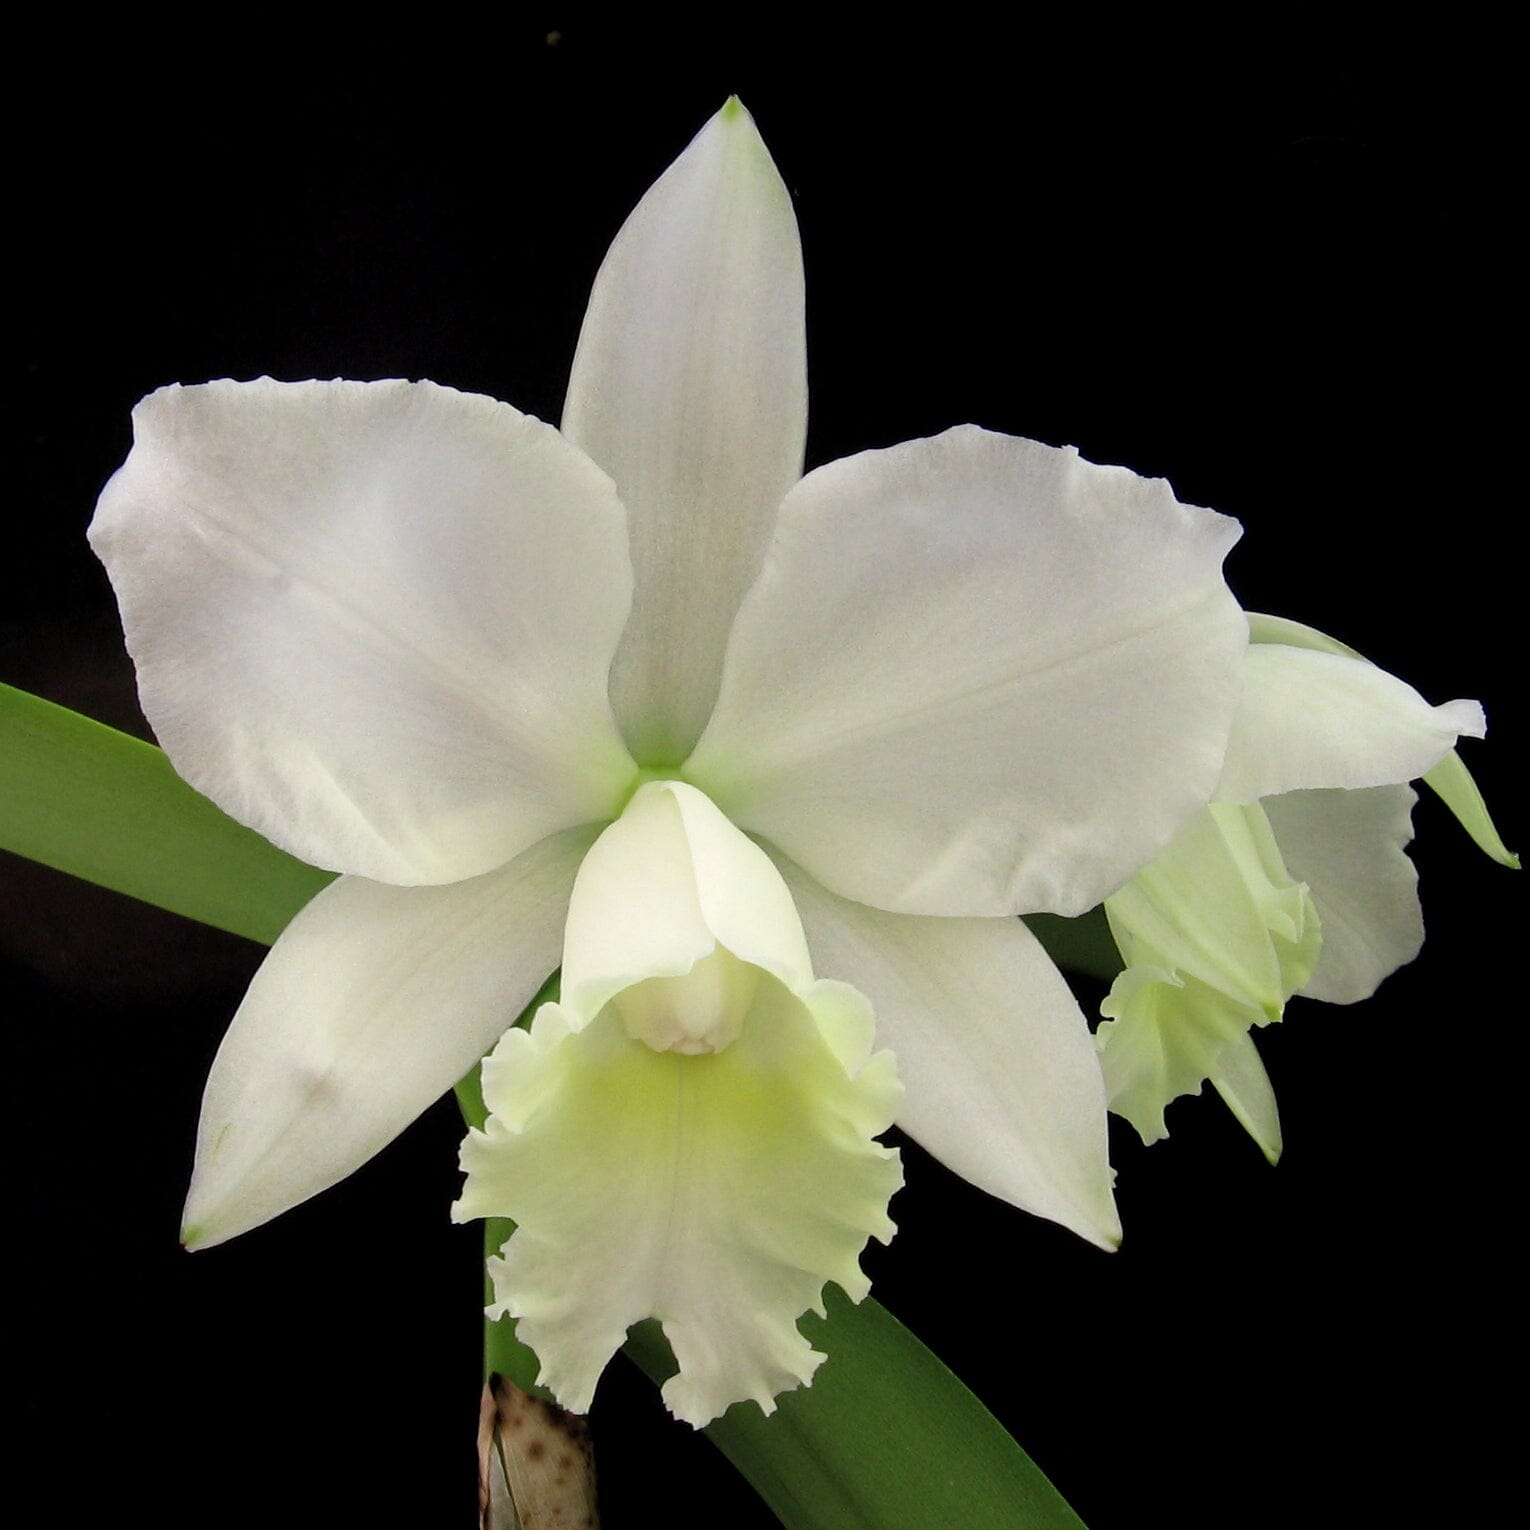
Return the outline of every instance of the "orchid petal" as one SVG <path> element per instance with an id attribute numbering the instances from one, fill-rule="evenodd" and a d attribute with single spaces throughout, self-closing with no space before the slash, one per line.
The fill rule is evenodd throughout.
<path id="1" fill-rule="evenodd" d="M 1219 571 L 1238 529 L 1221 516 L 1176 504 L 1166 483 L 1086 463 L 1074 453 L 963 426 L 939 437 L 853 457 L 813 472 L 788 494 L 765 566 L 736 620 L 715 714 L 685 771 L 737 823 L 776 844 L 827 887 L 857 901 L 900 912 L 974 916 L 1043 910 L 1079 914 L 1100 901 L 1160 848 L 1215 785 L 1236 700 L 1248 629 Z"/>
<path id="2" fill-rule="evenodd" d="M 575 357 L 562 422 L 564 433 L 612 475 L 631 519 L 636 584 L 632 614 L 611 674 L 611 697 L 629 744 L 643 764 L 677 764 L 690 751 L 711 709 L 733 613 L 758 570 L 780 500 L 801 471 L 806 424 L 806 362 L 802 257 L 790 197 L 749 115 L 736 100 L 724 105 L 641 201 L 617 236 L 596 279 Z"/>
<path id="3" fill-rule="evenodd" d="M 1411 686 L 1364 660 L 1341 654 L 1271 643 L 1256 643 L 1249 647 L 1244 697 L 1236 719 L 1216 797 L 1227 802 L 1251 802 L 1263 797 L 1308 788 L 1362 788 L 1401 783 L 1425 774 L 1443 758 L 1461 734 L 1480 737 L 1486 729 L 1479 704 L 1460 700 L 1431 707 Z"/>
<path id="4" fill-rule="evenodd" d="M 1275 644 L 1324 652 L 1364 660 L 1364 655 L 1317 629 L 1291 619 L 1247 611 L 1251 644 Z"/>
<path id="5" fill-rule="evenodd" d="M 562 999 L 570 1013 L 590 1021 L 616 992 L 649 978 L 682 976 L 720 944 L 742 960 L 767 970 L 798 991 L 813 979 L 807 947 L 791 897 L 769 857 L 733 826 L 701 792 L 681 782 L 653 781 L 640 788 L 620 818 L 599 836 L 580 870 L 570 904 L 563 960 Z"/>
<path id="6" fill-rule="evenodd" d="M 1208 1078 L 1224 1090 L 1235 1113 L 1268 1152 L 1273 1105 L 1260 1094 L 1259 1079 L 1241 1051 L 1250 1027 L 1281 1019 L 1287 1000 L 1309 980 L 1322 947 L 1323 929 L 1309 888 L 1294 880 L 1262 805 L 1214 803 L 1192 818 L 1159 857 L 1104 903 L 1111 930 L 1126 964 L 1100 1008 L 1109 1021 L 1096 1034 L 1112 1110 L 1128 1119 L 1147 1143 L 1167 1135 L 1163 1109 L 1180 1095 L 1197 1093 Z"/>
<path id="7" fill-rule="evenodd" d="M 1241 1047 L 1251 1028 L 1279 1017 L 1232 997 L 1194 977 L 1142 961 L 1126 968 L 1117 978 L 1100 1011 L 1110 1018 L 1095 1033 L 1111 1109 L 1131 1123 L 1146 1144 L 1168 1136 L 1164 1108 L 1177 1097 L 1199 1094 L 1206 1079 L 1218 1079 L 1226 1051 Z M 1235 1056 L 1233 1078 L 1242 1076 Z"/>
<path id="8" fill-rule="evenodd" d="M 907 1093 L 897 1123 L 947 1167 L 987 1192 L 1036 1215 L 1059 1222 L 1093 1243 L 1112 1249 L 1121 1238 L 1111 1190 L 1104 1094 L 1087 1022 L 1060 975 L 1028 929 L 1017 919 L 928 919 L 885 913 L 836 897 L 784 859 L 778 862 L 801 912 L 816 969 L 846 979 L 867 995 L 877 1014 L 879 1040 L 894 1050 Z"/>
<path id="9" fill-rule="evenodd" d="M 1412 837 L 1411 812 L 1416 793 L 1404 785 L 1355 790 L 1307 790 L 1268 798 L 1262 803 L 1290 873 L 1307 884 L 1322 923 L 1322 947 L 1316 966 L 1299 992 L 1330 1003 L 1354 1003 L 1369 996 L 1386 976 L 1418 955 L 1424 936 L 1415 869 L 1405 850 Z"/>
<path id="10" fill-rule="evenodd" d="M 580 828 L 545 840 L 503 868 L 482 877 L 441 887 L 402 888 L 344 877 L 318 894 L 282 933 L 258 972 L 217 1053 L 205 1093 L 183 1237 L 190 1247 L 209 1247 L 270 1219 L 340 1180 L 369 1159 L 467 1071 L 513 1022 L 556 964 L 573 876 L 594 831 Z"/>
<path id="11" fill-rule="evenodd" d="M 500 866 L 553 831 L 614 815 L 635 774 L 610 713 L 605 678 L 627 609 L 631 582 L 623 511 L 606 476 L 551 428 L 498 402 L 425 383 L 262 382 L 161 389 L 135 410 L 135 449 L 103 493 L 90 534 L 117 590 L 145 713 L 179 773 L 240 821 L 313 864 L 398 883 L 449 882 Z"/>
<path id="12" fill-rule="evenodd" d="M 1489 857 L 1511 869 L 1519 869 L 1520 858 L 1508 849 L 1494 824 L 1479 788 L 1457 750 L 1452 749 L 1421 777 L 1442 800 L 1475 843 Z M 1317 629 L 1290 620 L 1257 613 L 1248 613 L 1251 643 L 1280 644 L 1350 657 L 1368 662 L 1362 654 Z"/>
<path id="13" fill-rule="evenodd" d="M 1245 1034 L 1241 1039 L 1230 1042 L 1218 1053 L 1217 1066 L 1212 1082 L 1235 1117 L 1254 1140 L 1271 1164 L 1278 1162 L 1283 1150 L 1283 1138 L 1274 1091 L 1251 1034 Z"/>
<path id="14" fill-rule="evenodd" d="M 1451 751 L 1422 778 L 1440 798 L 1481 850 L 1500 864 L 1513 869 L 1520 869 L 1520 857 L 1507 848 L 1493 822 L 1481 792 L 1457 751 Z"/>
<path id="15" fill-rule="evenodd" d="M 634 1321 L 658 1317 L 680 1366 L 662 1392 L 672 1412 L 698 1427 L 746 1397 L 770 1414 L 777 1394 L 807 1382 L 823 1359 L 797 1331 L 796 1320 L 810 1308 L 822 1314 L 822 1286 L 832 1279 L 857 1301 L 869 1290 L 857 1259 L 868 1237 L 891 1238 L 886 1202 L 902 1181 L 896 1154 L 871 1139 L 891 1124 L 899 1093 L 889 1053 L 870 1054 L 874 1020 L 864 999 L 842 983 L 816 983 L 799 996 L 754 968 L 758 982 L 735 1040 L 711 1056 L 655 1049 L 627 1033 L 613 1004 L 587 1025 L 558 1004 L 543 1005 L 529 1033 L 510 1031 L 483 1067 L 487 1131 L 471 1133 L 461 1155 L 468 1180 L 453 1217 L 506 1215 L 518 1224 L 499 1258 L 488 1261 L 496 1298 L 489 1314 L 516 1316 L 519 1337 L 539 1354 L 541 1380 L 572 1411 L 587 1411 L 598 1375 Z"/>
<path id="16" fill-rule="evenodd" d="M 1259 805 L 1213 804 L 1191 818 L 1160 855 L 1104 903 L 1111 930 L 1127 966 L 1142 962 L 1199 979 L 1235 1000 L 1278 1018 L 1287 999 L 1309 979 L 1323 937 L 1307 889 L 1292 879 L 1268 820 Z"/>

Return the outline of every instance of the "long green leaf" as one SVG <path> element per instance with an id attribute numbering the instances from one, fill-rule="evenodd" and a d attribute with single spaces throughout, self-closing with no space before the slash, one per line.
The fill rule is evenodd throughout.
<path id="1" fill-rule="evenodd" d="M 25 692 L 0 684 L 0 847 L 152 904 L 267 944 L 332 876 L 290 856 L 231 819 L 177 776 L 161 749 Z"/>
<path id="2" fill-rule="evenodd" d="M 1026 1453 L 947 1367 L 873 1299 L 854 1305 L 834 1286 L 826 1291 L 827 1320 L 808 1315 L 801 1326 L 808 1339 L 828 1357 L 810 1387 L 781 1396 L 776 1413 L 767 1419 L 753 1404 L 737 1404 L 705 1430 L 790 1530 L 879 1530 L 883 1527 L 961 1526 L 963 1530 L 1083 1530 L 1082 1522 Z M 656 1322 L 634 1328 L 625 1350 L 656 1382 L 674 1373 L 675 1365 Z"/>
<path id="3" fill-rule="evenodd" d="M 808 1338 L 830 1356 L 810 1388 L 786 1395 L 768 1420 L 751 1404 L 738 1404 L 706 1431 L 792 1530 L 908 1530 L 947 1525 L 968 1530 L 1081 1530 L 1081 1522 L 1032 1461 L 951 1371 L 873 1300 L 854 1306 L 831 1289 L 828 1320 L 804 1319 Z M 195 919 L 268 943 L 330 876 L 294 859 L 234 822 L 178 778 L 159 749 L 23 692 L 0 685 L 0 847 Z M 675 1365 L 656 1324 L 635 1329 L 627 1351 L 656 1381 L 672 1373 Z M 509 1370 L 525 1369 L 526 1353 L 506 1332 L 503 1358 Z M 464 1110 L 480 1109 L 469 1088 Z"/>

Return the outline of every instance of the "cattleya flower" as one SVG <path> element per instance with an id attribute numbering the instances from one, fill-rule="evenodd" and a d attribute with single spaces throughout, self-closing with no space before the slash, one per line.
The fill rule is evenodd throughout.
<path id="1" fill-rule="evenodd" d="M 230 383 L 161 390 L 137 407 L 133 453 L 104 491 L 91 534 L 117 589 L 146 714 L 180 773 L 234 816 L 301 858 L 344 873 L 293 920 L 259 970 L 214 1063 L 204 1102 L 184 1238 L 202 1248 L 257 1226 L 355 1170 L 483 1056 L 488 1129 L 468 1139 L 462 1216 L 508 1213 L 520 1224 L 493 1267 L 498 1309 L 515 1314 L 560 1399 L 579 1408 L 632 1320 L 657 1315 L 681 1363 L 665 1397 L 695 1424 L 748 1396 L 767 1408 L 820 1361 L 794 1327 L 831 1279 L 858 1298 L 863 1241 L 888 1235 L 896 1159 L 873 1138 L 893 1120 L 973 1184 L 1108 1247 L 1117 1240 L 1099 1065 L 1083 1014 L 1017 912 L 1083 913 L 1159 852 L 1216 785 L 1237 700 L 1247 627 L 1220 574 L 1235 524 L 1176 502 L 1166 484 L 970 426 L 802 473 L 806 399 L 801 252 L 789 196 L 750 119 L 731 101 L 642 199 L 597 275 L 558 430 L 494 401 L 422 382 Z M 562 995 L 520 1033 L 512 1022 L 561 960 Z"/>
<path id="2" fill-rule="evenodd" d="M 1125 965 L 1101 1008 L 1110 1019 L 1096 1033 L 1112 1108 L 1131 1122 L 1146 1143 L 1164 1138 L 1166 1104 L 1210 1080 L 1271 1161 L 1279 1157 L 1282 1138 L 1274 1096 L 1250 1031 L 1278 1019 L 1293 993 L 1344 1005 L 1367 998 L 1387 975 L 1415 957 L 1424 939 L 1414 868 L 1406 854 L 1415 795 L 1406 782 L 1427 774 L 1485 849 L 1512 865 L 1452 747 L 1460 736 L 1482 737 L 1486 727 L 1478 703 L 1458 700 L 1433 708 L 1412 688 L 1321 633 L 1293 622 L 1253 614 L 1244 693 L 1214 801 L 1184 825 L 1163 853 L 1103 905 Z"/>

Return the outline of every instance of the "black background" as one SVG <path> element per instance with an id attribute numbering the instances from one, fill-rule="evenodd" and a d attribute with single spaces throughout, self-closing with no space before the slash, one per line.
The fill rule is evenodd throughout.
<path id="1" fill-rule="evenodd" d="M 1181 498 L 1238 515 L 1249 529 L 1229 574 L 1245 605 L 1311 621 L 1441 699 L 1481 696 L 1494 738 L 1466 750 L 1511 843 L 1523 842 L 1507 617 L 1521 598 L 1509 540 L 1519 489 L 1494 362 L 1509 346 L 1492 39 L 1388 38 L 1268 17 L 1243 37 L 967 26 L 960 14 L 889 36 L 762 20 L 751 34 L 659 18 L 618 30 L 552 10 L 527 22 L 366 34 L 320 52 L 308 34 L 63 36 L 28 62 L 32 98 L 12 189 L 26 483 L 10 510 L 3 678 L 141 732 L 108 589 L 82 538 L 97 491 L 128 448 L 130 406 L 155 385 L 220 376 L 428 376 L 555 420 L 588 286 L 608 241 L 640 194 L 732 90 L 750 106 L 797 202 L 808 274 L 812 465 L 970 420 L 1171 478 Z M 1092 1528 L 1472 1521 L 1509 1435 L 1480 1378 L 1514 1371 L 1505 1228 L 1514 1228 L 1516 878 L 1477 855 L 1432 800 L 1415 815 L 1429 940 L 1422 958 L 1350 1012 L 1297 1000 L 1262 1044 L 1286 1120 L 1286 1160 L 1272 1171 L 1214 1097 L 1173 1106 L 1166 1144 L 1115 1138 L 1126 1247 L 1112 1258 L 974 1193 L 910 1148 L 895 1246 L 870 1256 L 878 1296 L 967 1380 L 1051 1474 Z M 139 1508 L 159 1523 L 469 1523 L 477 1378 L 477 1231 L 448 1225 L 459 1126 L 448 1102 L 343 1186 L 231 1245 L 193 1258 L 175 1244 L 202 1078 L 260 953 L 255 947 L 7 858 L 0 926 L 13 1019 L 13 1394 L 28 1427 L 21 1461 L 65 1519 Z M 616 1361 L 594 1415 L 608 1525 L 773 1522 L 708 1444 L 665 1418 L 645 1382 Z"/>

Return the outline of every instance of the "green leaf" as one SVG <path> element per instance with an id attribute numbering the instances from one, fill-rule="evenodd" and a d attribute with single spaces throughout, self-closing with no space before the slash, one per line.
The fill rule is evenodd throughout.
<path id="1" fill-rule="evenodd" d="M 831 1288 L 828 1320 L 804 1319 L 808 1339 L 830 1356 L 810 1388 L 786 1395 L 768 1420 L 753 1404 L 738 1404 L 706 1431 L 792 1530 L 898 1530 L 950 1525 L 969 1530 L 1080 1530 L 1081 1522 L 1026 1454 L 953 1374 L 891 1315 L 871 1300 L 855 1306 Z M 26 693 L 0 685 L 0 847 L 195 919 L 268 943 L 331 876 L 296 860 L 229 818 L 178 778 L 159 749 Z M 488 1356 L 490 1366 L 527 1382 L 533 1359 L 504 1322 L 493 1325 Z M 636 1327 L 626 1352 L 658 1381 L 675 1368 L 656 1323 Z M 465 1116 L 482 1120 L 475 1077 L 458 1086 Z M 501 1242 L 509 1230 L 500 1226 L 490 1233 Z"/>
<path id="2" fill-rule="evenodd" d="M 229 817 L 179 778 L 160 749 L 23 691 L 0 684 L 0 847 L 199 921 L 269 945 L 292 917 L 333 876 L 289 856 Z"/>
<path id="3" fill-rule="evenodd" d="M 1060 968 L 1111 983 L 1124 966 L 1102 905 L 1081 916 L 1067 917 L 1044 913 L 1026 915 L 1023 921 Z"/>
<path id="4" fill-rule="evenodd" d="M 873 1299 L 854 1306 L 835 1286 L 826 1290 L 827 1321 L 809 1315 L 803 1322 L 804 1335 L 829 1357 L 808 1387 L 780 1397 L 776 1413 L 767 1419 L 753 1403 L 737 1404 L 704 1431 L 746 1477 L 789 1530 L 890 1530 L 951 1526 L 969 1530 L 1083 1530 L 1082 1522 L 1031 1459 L 950 1370 Z M 633 1329 L 624 1352 L 658 1383 L 677 1369 L 657 1322 L 646 1322 Z"/>

